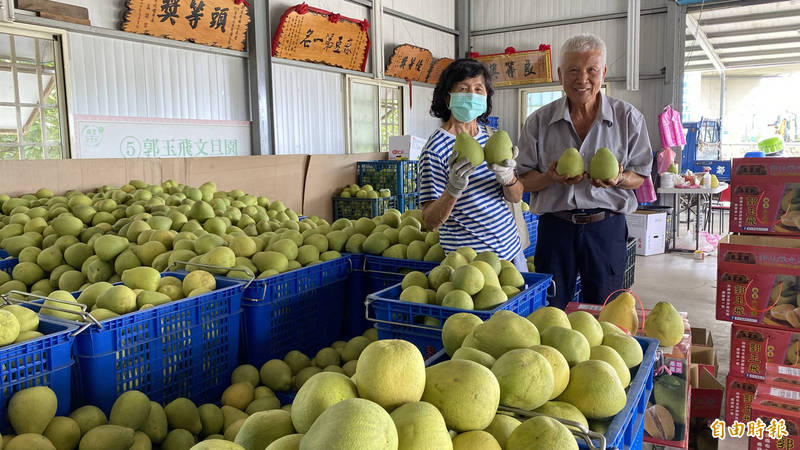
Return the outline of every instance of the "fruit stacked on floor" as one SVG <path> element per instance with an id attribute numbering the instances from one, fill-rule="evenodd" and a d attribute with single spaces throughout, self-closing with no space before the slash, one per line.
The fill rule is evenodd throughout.
<path id="1" fill-rule="evenodd" d="M 20 259 L 10 275 L 0 271 L 0 293 L 16 290 L 45 295 L 58 290 L 71 292 L 83 290 L 98 282 L 115 283 L 121 281 L 123 272 L 136 267 L 151 267 L 161 272 L 179 261 L 216 265 L 226 269 L 211 272 L 239 278 L 248 278 L 243 268 L 261 278 L 337 258 L 343 250 L 360 252 L 363 243 L 371 236 L 366 248 L 373 253 L 405 258 L 437 260 L 442 253 L 437 233 L 423 233 L 420 210 L 407 211 L 403 216 L 394 209 L 377 218 L 356 221 L 342 220 L 330 225 L 324 220 L 313 216 L 298 221 L 297 214 L 278 201 L 247 195 L 239 190 L 220 192 L 212 182 L 195 188 L 168 181 L 160 185 L 149 185 L 135 180 L 118 189 L 103 187 L 90 195 L 71 190 L 64 196 L 54 196 L 46 190 L 16 198 L 0 197 L 0 247 Z"/>
<path id="2" fill-rule="evenodd" d="M 349 253 L 363 253 L 388 257 L 435 262 L 441 261 L 445 258 L 444 252 L 439 242 L 438 232 L 427 232 L 422 225 L 422 211 L 417 209 L 407 211 L 401 214 L 397 209 L 390 209 L 382 215 L 372 219 L 361 218 L 357 220 L 339 219 L 332 224 L 333 229 L 342 232 L 335 236 L 337 240 L 345 239 L 344 250 Z"/>

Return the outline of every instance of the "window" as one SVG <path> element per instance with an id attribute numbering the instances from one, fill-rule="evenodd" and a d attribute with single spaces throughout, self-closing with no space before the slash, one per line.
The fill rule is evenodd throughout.
<path id="1" fill-rule="evenodd" d="M 0 26 L 0 160 L 23 159 L 60 159 L 67 156 L 67 136 L 65 115 L 62 107 L 65 103 L 60 41 L 56 35 Z"/>
<path id="2" fill-rule="evenodd" d="M 347 116 L 349 131 L 349 153 L 364 153 L 380 151 L 388 151 L 389 137 L 401 135 L 403 131 L 402 112 L 402 86 L 397 83 L 352 77 L 347 77 L 348 95 Z"/>
<path id="3" fill-rule="evenodd" d="M 540 87 L 520 89 L 520 130 L 528 116 L 543 106 L 548 104 L 560 98 L 564 95 L 563 89 L 559 86 L 544 86 Z M 601 88 L 601 92 L 605 95 L 607 94 L 607 85 L 604 84 Z"/>

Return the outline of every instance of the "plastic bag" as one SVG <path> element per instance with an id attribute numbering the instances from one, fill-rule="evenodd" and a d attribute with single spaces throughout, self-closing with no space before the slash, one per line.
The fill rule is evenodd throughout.
<path id="1" fill-rule="evenodd" d="M 660 174 L 668 171 L 669 166 L 673 164 L 676 154 L 670 147 L 666 147 L 661 149 L 663 150 L 657 154 L 657 161 L 658 173 Z"/>
<path id="2" fill-rule="evenodd" d="M 699 243 L 699 250 L 709 253 L 713 252 L 717 247 L 722 236 L 703 231 L 701 231 L 699 235 L 700 236 Z"/>
<path id="3" fill-rule="evenodd" d="M 656 201 L 656 192 L 652 180 L 650 176 L 647 176 L 641 186 L 635 190 L 635 194 L 638 202 L 641 203 L 648 203 Z"/>

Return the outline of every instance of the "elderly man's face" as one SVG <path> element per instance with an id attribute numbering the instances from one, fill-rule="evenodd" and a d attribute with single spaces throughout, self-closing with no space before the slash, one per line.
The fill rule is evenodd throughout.
<path id="1" fill-rule="evenodd" d="M 567 52 L 558 69 L 559 79 L 571 104 L 584 104 L 594 101 L 602 85 L 607 69 L 603 62 L 601 51 L 589 51 L 587 52 Z"/>

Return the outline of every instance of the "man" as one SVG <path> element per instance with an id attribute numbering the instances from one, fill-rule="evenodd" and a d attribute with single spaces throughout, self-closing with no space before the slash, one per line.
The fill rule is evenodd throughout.
<path id="1" fill-rule="evenodd" d="M 532 210 L 540 215 L 535 261 L 536 272 L 552 273 L 557 287 L 556 297 L 550 299 L 550 304 L 563 309 L 573 296 L 576 278 L 580 273 L 584 302 L 603 303 L 612 292 L 622 287 L 626 262 L 627 227 L 625 215 L 636 211 L 637 203 L 634 191 L 650 173 L 652 153 L 648 134 L 642 114 L 628 103 L 605 96 L 600 91 L 607 70 L 605 42 L 592 34 L 582 34 L 568 39 L 561 48 L 558 76 L 566 96 L 539 109 L 526 120 L 519 142 L 518 168 L 525 192 L 531 192 Z M 572 179 L 556 173 L 556 162 L 566 148 L 576 147 L 583 158 L 586 171 L 595 152 L 602 147 L 609 148 L 620 164 L 618 178 L 606 180 L 591 179 L 586 172 Z"/>

